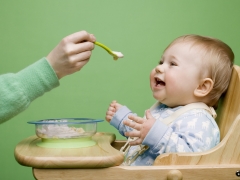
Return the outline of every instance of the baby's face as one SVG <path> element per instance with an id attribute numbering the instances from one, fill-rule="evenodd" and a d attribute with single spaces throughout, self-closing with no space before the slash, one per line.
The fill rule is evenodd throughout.
<path id="1" fill-rule="evenodd" d="M 169 106 L 172 107 L 183 105 L 197 101 L 194 95 L 194 91 L 198 86 L 201 80 L 201 71 L 204 71 L 202 63 L 201 54 L 199 51 L 199 47 L 194 46 L 190 43 L 182 42 L 178 42 L 167 49 L 164 53 L 161 59 L 159 64 L 153 69 L 150 75 L 150 84 L 153 94 L 154 98 L 160 102 Z"/>

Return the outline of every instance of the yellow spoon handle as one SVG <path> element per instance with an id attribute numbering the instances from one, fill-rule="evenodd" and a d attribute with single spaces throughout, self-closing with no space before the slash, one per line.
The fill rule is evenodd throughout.
<path id="1" fill-rule="evenodd" d="M 94 41 L 95 44 L 101 47 L 106 50 L 109 54 L 113 56 L 114 60 L 116 60 L 120 57 L 121 59 L 123 56 L 124 55 L 120 52 L 117 52 L 113 51 L 105 45 L 101 43 L 96 41 L 95 43 Z"/>
<path id="2" fill-rule="evenodd" d="M 106 50 L 109 54 L 113 54 L 111 49 L 109 48 L 105 45 L 101 43 L 96 41 L 95 43 L 94 41 L 95 44 L 101 47 Z"/>

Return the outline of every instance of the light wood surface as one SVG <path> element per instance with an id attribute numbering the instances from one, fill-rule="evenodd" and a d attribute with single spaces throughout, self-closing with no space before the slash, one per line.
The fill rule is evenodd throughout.
<path id="1" fill-rule="evenodd" d="M 240 166 L 238 165 L 224 165 L 218 166 L 194 165 L 182 165 L 180 166 L 137 166 L 129 167 L 119 166 L 107 168 L 99 169 L 33 169 L 33 173 L 36 179 L 41 180 L 181 180 L 181 175 L 183 180 L 239 180 L 240 178 L 236 176 L 236 172 L 239 170 Z M 179 177 L 179 172 L 181 173 Z"/>
<path id="2" fill-rule="evenodd" d="M 35 144 L 41 140 L 37 136 L 33 136 L 26 139 L 22 141 L 16 146 L 15 151 L 15 158 L 21 165 L 33 167 L 38 168 L 94 168 L 115 166 L 121 164 L 123 161 L 124 155 L 110 145 L 115 139 L 115 135 L 111 133 L 98 133 L 92 137 L 98 143 L 95 145 L 90 147 L 80 148 L 61 149 L 59 148 L 41 148 Z"/>
<path id="3" fill-rule="evenodd" d="M 240 114 L 240 67 L 235 65 L 233 70 L 231 79 L 229 87 L 226 94 L 222 99 L 222 101 L 220 107 L 218 111 L 218 117 L 216 120 L 218 124 L 220 131 L 221 136 L 221 140 L 225 137 L 237 116 Z"/>

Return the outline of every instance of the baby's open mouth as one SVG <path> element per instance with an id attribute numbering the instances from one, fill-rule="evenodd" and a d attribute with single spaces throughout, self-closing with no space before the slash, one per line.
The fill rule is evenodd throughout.
<path id="1" fill-rule="evenodd" d="M 160 79 L 156 77 L 155 78 L 155 82 L 156 86 L 160 85 L 161 86 L 165 86 L 165 82 Z"/>

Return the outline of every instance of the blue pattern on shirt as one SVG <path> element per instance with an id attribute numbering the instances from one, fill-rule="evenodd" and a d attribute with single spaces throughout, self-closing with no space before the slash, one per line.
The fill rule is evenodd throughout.
<path id="1" fill-rule="evenodd" d="M 130 166 L 148 166 L 153 164 L 157 156 L 164 153 L 173 152 L 200 152 L 208 150 L 212 148 L 217 145 L 220 141 L 220 132 L 218 127 L 214 119 L 206 110 L 202 109 L 195 109 L 188 111 L 180 116 L 176 119 L 168 126 L 161 122 L 165 118 L 166 118 L 181 107 L 170 108 L 163 104 L 161 104 L 151 111 L 151 113 L 156 120 L 157 120 L 141 144 L 149 146 L 149 149 L 137 158 Z M 126 106 L 122 106 L 116 113 L 110 122 L 114 127 L 118 129 L 120 133 L 124 136 L 124 133 L 128 131 L 132 131 L 133 129 L 123 124 L 122 121 L 128 119 L 129 114 L 136 115 L 129 110 Z M 126 157 L 131 156 L 139 146 L 131 146 L 131 147 Z"/>

